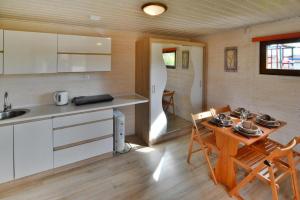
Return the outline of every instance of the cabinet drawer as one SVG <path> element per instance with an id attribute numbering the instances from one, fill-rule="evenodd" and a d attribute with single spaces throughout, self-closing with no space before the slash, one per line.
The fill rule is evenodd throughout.
<path id="1" fill-rule="evenodd" d="M 59 54 L 58 57 L 58 72 L 77 72 L 96 71 L 111 71 L 111 55 L 86 55 L 66 54 Z"/>
<path id="2" fill-rule="evenodd" d="M 65 128 L 54 130 L 54 147 L 57 147 L 74 143 L 86 140 L 109 135 L 111 136 L 113 133 L 113 121 L 114 120 L 110 119 L 109 120 L 101 121 L 82 125 Z"/>
<path id="3" fill-rule="evenodd" d="M 108 110 L 97 111 L 93 112 L 83 113 L 66 116 L 61 117 L 57 117 L 53 119 L 53 128 L 57 128 L 75 125 L 79 124 L 84 123 L 102 120 L 107 119 L 111 119 L 113 116 L 113 111 L 112 109 L 108 109 Z"/>
<path id="4" fill-rule="evenodd" d="M 68 164 L 93 157 L 99 155 L 113 151 L 113 137 L 109 138 L 92 142 L 69 148 L 56 151 L 54 151 L 54 167 L 59 167 Z"/>

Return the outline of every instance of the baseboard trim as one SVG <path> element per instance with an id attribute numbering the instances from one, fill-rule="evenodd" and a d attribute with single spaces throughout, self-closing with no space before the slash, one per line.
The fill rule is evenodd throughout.
<path id="1" fill-rule="evenodd" d="M 8 190 L 14 187 L 20 186 L 35 182 L 50 176 L 58 174 L 64 172 L 83 167 L 101 160 L 113 157 L 113 152 L 109 152 L 101 155 L 90 158 L 80 161 L 63 166 L 56 168 L 25 177 L 7 182 L 0 184 L 0 192 Z"/>

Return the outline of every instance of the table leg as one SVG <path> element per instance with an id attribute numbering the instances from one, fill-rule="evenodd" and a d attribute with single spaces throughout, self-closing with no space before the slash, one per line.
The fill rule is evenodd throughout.
<path id="1" fill-rule="evenodd" d="M 217 147 L 219 148 L 220 152 L 218 156 L 218 158 L 215 170 L 216 177 L 218 182 L 226 186 L 228 190 L 229 190 L 233 189 L 236 185 L 236 172 L 234 164 L 231 158 L 231 157 L 236 155 L 237 154 L 239 142 L 226 135 L 223 133 L 218 133 L 216 130 L 215 135 L 216 133 L 216 139 Z"/>

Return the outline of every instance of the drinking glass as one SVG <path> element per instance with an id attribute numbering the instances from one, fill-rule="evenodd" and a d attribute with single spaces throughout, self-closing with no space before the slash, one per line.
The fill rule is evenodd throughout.
<path id="1" fill-rule="evenodd" d="M 241 111 L 240 118 L 242 123 L 247 120 L 248 113 L 246 112 L 248 111 L 243 111 L 245 110 Z"/>

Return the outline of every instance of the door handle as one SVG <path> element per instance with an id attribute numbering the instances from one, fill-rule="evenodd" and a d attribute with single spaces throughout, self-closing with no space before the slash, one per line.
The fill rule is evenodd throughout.
<path id="1" fill-rule="evenodd" d="M 152 93 L 155 93 L 155 85 L 152 85 Z"/>

